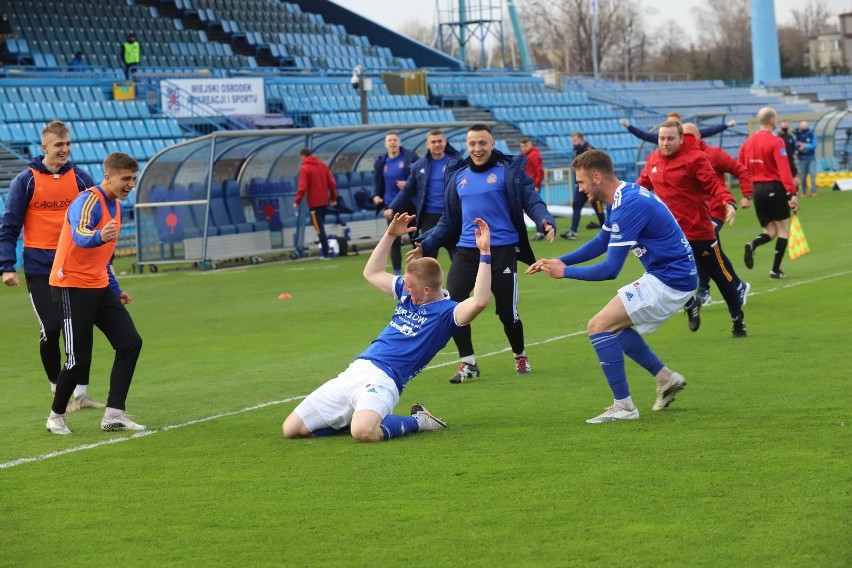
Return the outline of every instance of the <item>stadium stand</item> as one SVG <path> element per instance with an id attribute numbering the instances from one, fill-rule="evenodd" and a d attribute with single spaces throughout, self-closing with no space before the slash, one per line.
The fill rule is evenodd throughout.
<path id="1" fill-rule="evenodd" d="M 369 70 L 373 88 L 368 94 L 370 123 L 418 126 L 494 121 L 498 150 L 515 154 L 521 134 L 535 138 L 549 168 L 566 167 L 572 154 L 570 133 L 582 130 L 594 146 L 610 152 L 621 175 L 634 176 L 651 146 L 639 144 L 618 122 L 621 117 L 642 128 L 653 129 L 671 109 L 704 126 L 734 119 L 739 123 L 716 140 L 734 155 L 748 132 L 748 122 L 761 106 L 770 105 L 785 116 L 815 116 L 834 108 L 847 108 L 852 95 L 852 76 L 786 79 L 752 88 L 733 88 L 719 81 L 615 82 L 571 77 L 557 83 L 537 73 L 499 71 L 459 72 L 461 63 L 439 54 L 459 69 L 430 69 L 416 89 L 397 80 L 419 66 L 415 61 L 434 61 L 435 53 L 325 1 L 237 0 L 129 0 L 122 2 L 32 0 L 26 3 L 0 0 L 0 9 L 8 12 L 16 37 L 6 40 L 5 69 L 0 72 L 0 154 L 20 159 L 14 167 L 4 166 L 0 179 L 8 180 L 29 158 L 40 153 L 40 128 L 55 117 L 69 123 L 74 141 L 72 159 L 100 180 L 102 158 L 111 151 L 126 151 L 144 166 L 163 151 L 197 139 L 200 135 L 257 124 L 329 130 L 361 124 L 361 100 L 348 75 L 357 64 Z M 245 173 L 250 156 L 240 156 L 220 172 L 217 168 L 208 196 L 205 175 L 177 180 L 159 172 L 148 172 L 158 189 L 143 197 L 151 203 L 171 203 L 147 220 L 161 237 L 164 255 L 181 239 L 197 240 L 206 230 L 216 237 L 248 236 L 299 224 L 291 212 L 297 162 L 291 161 L 258 174 Z M 261 77 L 265 96 L 264 117 L 170 116 L 161 101 L 161 81 L 179 78 L 203 79 Z M 329 217 L 338 224 L 374 221 L 377 213 L 369 208 L 371 158 L 382 151 L 379 138 L 360 142 L 356 153 L 339 152 L 351 139 L 329 145 L 325 155 L 332 160 L 342 203 Z M 834 155 L 820 158 L 821 182 L 831 181 L 829 174 L 848 167 L 852 140 L 852 117 L 838 119 Z M 120 42 L 132 30 L 141 43 L 142 61 L 131 83 L 125 83 L 119 54 Z M 84 51 L 88 67 L 72 72 L 66 62 L 77 50 Z M 464 149 L 462 128 L 447 135 L 454 147 Z M 422 145 L 423 132 L 411 127 L 409 145 Z M 280 150 L 292 156 L 302 143 L 294 141 Z M 124 230 L 121 237 L 126 249 L 135 247 Z M 128 220 L 133 221 L 133 202 L 127 206 Z"/>

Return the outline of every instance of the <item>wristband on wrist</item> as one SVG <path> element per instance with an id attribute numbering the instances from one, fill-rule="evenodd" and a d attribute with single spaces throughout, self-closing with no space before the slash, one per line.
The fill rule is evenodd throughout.
<path id="1" fill-rule="evenodd" d="M 481 254 L 480 257 L 480 263 L 491 264 L 492 257 L 491 254 Z"/>

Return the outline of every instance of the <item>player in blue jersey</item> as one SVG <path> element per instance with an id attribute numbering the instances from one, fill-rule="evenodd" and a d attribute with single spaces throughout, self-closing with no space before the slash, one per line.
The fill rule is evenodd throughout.
<path id="1" fill-rule="evenodd" d="M 532 370 L 525 351 L 523 325 L 518 314 L 518 290 L 517 267 L 518 260 L 529 265 L 535 262 L 524 219 L 524 212 L 536 222 L 537 230 L 552 242 L 555 235 L 555 222 L 534 186 L 534 182 L 524 171 L 527 158 L 523 156 L 507 156 L 495 150 L 492 133 L 487 125 L 477 124 L 470 126 L 466 139 L 469 158 L 451 163 L 445 175 L 444 213 L 436 226 L 415 241 L 415 249 L 406 253 L 409 259 L 435 255 L 440 247 L 456 246 L 446 284 L 452 299 L 462 302 L 473 288 L 479 267 L 479 252 L 473 236 L 474 220 L 479 217 L 488 219 L 494 262 L 492 266 L 492 288 L 498 314 L 514 356 L 516 374 L 526 374 Z M 464 327 L 454 337 L 461 361 L 457 373 L 448 380 L 454 384 L 470 381 L 481 374 L 476 362 L 470 327 Z"/>
<path id="2" fill-rule="evenodd" d="M 411 171 L 411 165 L 418 160 L 418 154 L 401 146 L 400 136 L 395 132 L 388 132 L 385 137 L 385 146 L 387 153 L 379 156 L 375 159 L 373 167 L 373 179 L 374 187 L 373 202 L 378 207 L 388 207 L 394 200 L 408 179 Z M 392 244 L 390 259 L 396 275 L 401 274 L 402 266 L 402 242 L 400 238 Z M 410 205 L 403 212 L 410 214 L 415 214 L 414 206 Z"/>
<path id="3" fill-rule="evenodd" d="M 446 429 L 446 423 L 433 415 L 420 403 L 413 405 L 410 417 L 391 414 L 406 384 L 417 375 L 447 343 L 454 332 L 467 325 L 488 306 L 491 284 L 490 227 L 481 219 L 475 219 L 476 228 L 472 230 L 480 256 L 478 273 L 472 297 L 460 302 L 453 301 L 442 287 L 443 273 L 437 259 L 426 257 L 408 262 L 403 277 L 386 272 L 387 259 L 393 242 L 399 237 L 415 230 L 409 223 L 415 219 L 413 215 L 398 212 L 392 219 L 385 234 L 372 253 L 363 272 L 365 279 L 382 292 L 393 297 L 398 302 L 390 323 L 371 344 L 346 370 L 307 396 L 286 419 L 282 426 L 285 438 L 297 438 L 335 434 L 348 428 L 353 438 L 362 442 L 383 441 L 415 432 Z"/>
<path id="4" fill-rule="evenodd" d="M 651 333 L 680 310 L 692 296 L 697 284 L 697 271 L 690 244 L 669 210 L 653 192 L 635 184 L 623 182 L 616 178 L 610 157 L 601 150 L 592 150 L 575 157 L 573 164 L 579 189 L 592 198 L 607 204 L 607 220 L 598 235 L 576 250 L 556 259 L 543 259 L 530 266 L 526 274 L 545 272 L 554 278 L 567 278 L 596 281 L 614 279 L 619 273 L 630 251 L 639 258 L 646 270 L 643 276 L 618 290 L 618 294 L 588 322 L 589 337 L 614 396 L 614 402 L 601 415 L 588 419 L 588 424 L 639 418 L 639 413 L 631 398 L 625 370 L 625 354 L 656 377 L 657 397 L 652 410 L 661 410 L 667 407 L 686 384 L 683 376 L 666 367 L 651 350 L 639 333 Z M 575 266 L 605 254 L 604 262 L 586 266 Z"/>

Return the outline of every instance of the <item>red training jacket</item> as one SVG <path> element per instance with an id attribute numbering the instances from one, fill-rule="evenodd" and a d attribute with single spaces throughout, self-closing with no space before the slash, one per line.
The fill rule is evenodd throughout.
<path id="1" fill-rule="evenodd" d="M 780 181 L 783 185 L 788 194 L 795 195 L 797 191 L 794 185 L 785 143 L 783 139 L 766 130 L 760 130 L 748 138 L 740 148 L 738 160 L 750 170 L 753 182 L 759 182 Z"/>
<path id="2" fill-rule="evenodd" d="M 531 177 L 534 183 L 535 189 L 540 189 L 543 183 L 544 175 L 543 163 L 539 149 L 532 145 L 530 149 L 525 155 L 528 159 L 525 168 L 525 173 Z"/>
<path id="3" fill-rule="evenodd" d="M 295 200 L 297 205 L 307 193 L 308 206 L 312 208 L 329 205 L 330 201 L 337 201 L 338 197 L 336 183 L 327 165 L 312 155 L 306 157 L 300 166 L 298 188 Z"/>
<path id="4" fill-rule="evenodd" d="M 709 203 L 711 199 L 717 199 L 726 204 L 735 202 L 734 198 L 715 173 L 708 157 L 699 148 L 694 136 L 685 133 L 682 145 L 676 154 L 670 157 L 664 157 L 659 149 L 649 154 L 645 166 L 636 183 L 653 191 L 669 208 L 689 241 L 712 241 L 716 239 L 714 226 L 711 220 Z"/>
<path id="5" fill-rule="evenodd" d="M 748 169 L 720 147 L 716 146 L 711 146 L 702 140 L 699 140 L 699 147 L 710 159 L 712 167 L 722 183 L 725 184 L 725 173 L 729 173 L 737 177 L 740 183 L 740 189 L 743 196 L 748 197 L 753 195 L 753 185 L 751 175 Z M 710 203 L 711 215 L 714 219 L 724 219 L 726 212 L 725 203 L 715 199 Z"/>

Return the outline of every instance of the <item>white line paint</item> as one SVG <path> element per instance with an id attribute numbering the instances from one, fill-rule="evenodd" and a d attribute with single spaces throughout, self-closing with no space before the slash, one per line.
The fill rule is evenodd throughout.
<path id="1" fill-rule="evenodd" d="M 227 417 L 241 414 L 268 407 L 303 399 L 308 395 L 299 395 L 280 400 L 265 402 L 238 410 L 222 413 L 156 429 L 139 432 L 129 435 L 48 453 L 33 457 L 23 458 L 0 464 L 0 469 L 5 469 L 25 464 L 62 456 L 117 443 L 123 442 Z M 753 293 L 749 296 L 755 296 L 833 278 L 852 274 L 852 269 L 816 278 L 789 283 L 774 287 L 762 292 Z M 528 344 L 528 346 L 535 346 L 574 337 L 587 335 L 584 330 L 562 335 L 556 336 Z M 428 366 L 424 370 L 434 369 L 456 365 L 458 360 L 454 360 Z M 477 356 L 479 358 L 485 358 L 506 352 L 511 349 L 507 347 L 502 349 Z"/>
<path id="2" fill-rule="evenodd" d="M 258 404 L 235 411 L 226 412 L 181 423 L 170 425 L 157 429 L 142 431 L 127 436 L 112 438 L 98 442 L 75 447 L 28 458 L 23 458 L 0 464 L 0 470 L 32 462 L 48 459 L 112 444 L 123 442 L 193 425 L 231 416 L 237 415 L 267 407 L 302 399 L 306 397 L 302 395 L 285 399 Z"/>

